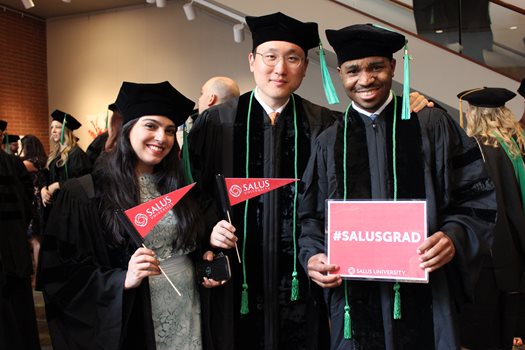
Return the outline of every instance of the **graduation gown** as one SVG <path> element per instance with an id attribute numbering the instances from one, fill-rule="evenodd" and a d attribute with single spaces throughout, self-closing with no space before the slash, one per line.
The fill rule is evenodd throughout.
<path id="1" fill-rule="evenodd" d="M 26 231 L 31 219 L 31 199 L 33 195 L 33 189 L 30 175 L 20 159 L 16 156 L 7 154 L 0 150 L 0 225 L 1 229 L 0 238 L 0 349 L 40 349 L 31 283 L 32 264 Z"/>
<path id="2" fill-rule="evenodd" d="M 344 288 L 340 287 L 325 290 L 332 323 L 332 349 L 435 349 L 446 350 L 459 348 L 456 312 L 459 302 L 472 291 L 480 266 L 480 259 L 489 249 L 491 242 L 491 229 L 497 213 L 493 185 L 485 171 L 478 147 L 445 112 L 437 108 L 426 108 L 406 121 L 400 120 L 402 101 L 398 98 L 396 144 L 398 199 L 426 199 L 428 232 L 444 231 L 452 240 L 456 250 L 455 259 L 431 274 L 429 284 L 401 284 L 402 320 L 393 320 L 393 284 L 388 282 L 348 281 L 349 299 L 352 323 L 352 340 L 343 340 Z M 348 115 L 347 154 L 347 199 L 393 199 L 392 152 L 393 111 L 394 105 L 392 100 L 374 123 L 351 108 Z M 316 148 L 303 178 L 305 189 L 300 208 L 302 232 L 300 240 L 301 260 L 306 268 L 309 257 L 325 251 L 325 199 L 343 199 L 343 154 L 344 122 L 341 118 L 317 138 Z"/>
<path id="3" fill-rule="evenodd" d="M 98 202 L 90 175 L 73 179 L 65 183 L 55 201 L 48 222 L 41 246 L 39 268 L 37 276 L 37 287 L 42 290 L 46 306 L 46 315 L 54 350 L 107 349 L 155 349 L 155 341 L 151 311 L 148 281 L 144 280 L 138 288 L 124 290 L 124 284 L 128 262 L 135 249 L 112 248 L 108 243 L 98 209 Z"/>
<path id="4" fill-rule="evenodd" d="M 96 136 L 96 137 L 89 145 L 85 153 L 89 159 L 91 163 L 91 164 L 95 164 L 95 162 L 105 149 L 105 145 L 108 139 L 109 135 L 108 131 L 106 131 Z"/>
<path id="5" fill-rule="evenodd" d="M 496 187 L 498 206 L 498 216 L 494 232 L 494 243 L 491 250 L 491 254 L 485 257 L 483 267 L 480 278 L 477 282 L 473 301 L 463 306 L 461 314 L 462 338 L 462 345 L 471 348 L 491 348 L 512 349 L 513 336 L 525 338 L 525 325 L 517 326 L 518 319 L 525 320 L 525 216 L 519 187 L 512 164 L 503 148 L 481 145 L 486 167 Z"/>
<path id="6" fill-rule="evenodd" d="M 85 152 L 81 148 L 77 146 L 72 149 L 68 155 L 67 164 L 61 167 L 57 167 L 57 163 L 60 158 L 59 156 L 54 159 L 49 165 L 49 178 L 48 185 L 58 181 L 61 185 L 69 179 L 82 176 L 91 172 L 92 168 L 92 164 Z"/>
<path id="7" fill-rule="evenodd" d="M 298 266 L 300 297 L 298 301 L 290 302 L 293 265 L 293 200 L 295 185 L 290 185 L 250 200 L 247 218 L 247 240 L 243 243 L 243 229 L 244 203 L 233 207 L 233 224 L 236 228 L 239 251 L 246 243 L 245 262 L 247 276 L 249 311 L 247 315 L 240 315 L 242 285 L 243 281 L 242 265 L 237 262 L 235 250 L 229 251 L 232 268 L 232 279 L 223 286 L 211 289 L 209 304 L 203 304 L 203 323 L 208 325 L 214 335 L 213 344 L 209 344 L 209 349 L 322 349 L 326 343 L 327 321 L 321 305 L 313 296 L 320 291 L 315 285 L 311 285 L 304 271 Z M 248 109 L 251 92 L 207 110 L 198 117 L 189 135 L 189 146 L 193 175 L 201 193 L 201 206 L 205 211 L 210 234 L 212 227 L 225 217 L 217 211 L 215 174 L 222 174 L 226 177 L 246 177 L 245 169 L 247 144 L 246 135 Z M 293 103 L 291 99 L 273 126 L 261 105 L 253 98 L 250 122 L 249 178 L 294 178 L 294 156 L 297 151 L 299 177 L 304 172 L 312 147 L 312 140 L 334 120 L 333 112 L 294 95 L 297 112 L 297 150 L 294 146 L 294 126 Z"/>

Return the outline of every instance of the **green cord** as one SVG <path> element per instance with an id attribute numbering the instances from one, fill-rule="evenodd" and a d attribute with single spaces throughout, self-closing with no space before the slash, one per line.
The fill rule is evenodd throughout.
<path id="1" fill-rule="evenodd" d="M 248 298 L 248 287 L 246 270 L 245 255 L 246 251 L 247 229 L 247 222 L 248 208 L 249 200 L 246 200 L 245 203 L 243 223 L 243 237 L 242 258 L 243 278 L 241 302 L 241 308 L 240 313 L 244 315 L 249 313 Z M 249 176 L 249 162 L 250 140 L 250 126 L 252 103 L 255 90 L 252 90 L 249 103 L 247 119 L 246 136 L 246 148 L 245 171 L 245 177 L 248 178 Z"/>
<path id="2" fill-rule="evenodd" d="M 64 136 L 66 124 L 67 120 L 66 122 L 67 113 L 64 113 L 64 117 L 61 130 L 60 143 L 62 146 L 64 143 Z"/>
<path id="3" fill-rule="evenodd" d="M 297 202 L 298 192 L 297 183 L 296 181 L 294 191 L 293 214 L 293 239 L 294 257 L 292 278 L 292 282 L 291 301 L 295 301 L 299 299 L 299 285 L 297 277 L 297 247 L 296 236 Z M 298 164 L 297 153 L 298 143 L 298 132 L 296 112 L 296 108 L 294 96 L 292 93 L 291 97 L 293 106 L 294 120 L 294 173 L 295 179 L 298 179 Z"/>
<path id="4" fill-rule="evenodd" d="M 397 99 L 394 91 L 390 91 L 393 95 L 394 103 L 393 128 L 392 135 L 392 144 L 393 142 L 392 150 L 393 156 L 392 154 L 394 189 L 394 201 L 397 201 L 397 169 L 396 148 L 397 110 Z M 343 195 L 343 200 L 347 200 L 347 140 L 348 114 L 349 110 L 352 105 L 351 101 L 344 114 L 344 128 L 343 151 L 343 186 L 344 190 Z M 344 334 L 345 339 L 351 339 L 351 325 L 350 308 L 348 299 L 347 284 L 347 279 L 344 282 L 345 295 Z M 395 293 L 394 298 L 393 319 L 401 319 L 401 303 L 400 284 L 396 282 L 393 288 Z"/>

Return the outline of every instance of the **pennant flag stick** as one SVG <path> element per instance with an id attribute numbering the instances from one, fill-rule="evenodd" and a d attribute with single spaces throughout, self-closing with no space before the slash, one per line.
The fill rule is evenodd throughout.
<path id="1" fill-rule="evenodd" d="M 194 183 L 134 207 L 127 210 L 116 210 L 116 216 L 122 224 L 129 235 L 137 246 L 147 248 L 144 244 L 144 238 L 165 214 L 196 184 Z M 160 270 L 179 296 L 182 295 L 167 275 L 160 265 L 159 268 Z"/>
<path id="2" fill-rule="evenodd" d="M 129 220 L 129 219 L 122 210 L 117 210 L 116 215 L 119 219 L 130 236 L 138 247 L 143 246 L 141 247 L 148 248 L 144 244 L 142 238 L 138 232 Z M 159 264 L 159 268 L 161 272 L 168 281 L 178 295 L 182 296 L 178 289 L 175 286 L 171 280 Z"/>
<path id="3" fill-rule="evenodd" d="M 232 224 L 230 213 L 231 211 L 231 207 L 229 199 L 224 176 L 221 174 L 217 174 L 216 177 L 218 192 L 220 199 L 221 206 L 223 211 L 227 217 L 230 224 Z M 235 247 L 239 263 L 241 263 L 241 260 L 237 244 L 235 241 Z"/>

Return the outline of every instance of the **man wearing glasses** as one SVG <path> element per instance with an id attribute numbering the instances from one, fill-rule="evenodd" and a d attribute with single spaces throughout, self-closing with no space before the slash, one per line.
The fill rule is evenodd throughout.
<path id="1" fill-rule="evenodd" d="M 301 178 L 309 158 L 313 139 L 335 120 L 335 112 L 308 101 L 293 93 L 300 87 L 308 65 L 307 51 L 318 46 L 320 42 L 317 23 L 304 23 L 279 12 L 261 17 L 245 17 L 252 34 L 253 50 L 248 56 L 250 69 L 254 77 L 255 89 L 220 105 L 209 108 L 198 118 L 189 135 L 189 146 L 193 175 L 202 196 L 201 205 L 206 214 L 206 221 L 211 233 L 209 242 L 213 248 L 222 249 L 230 256 L 233 280 L 209 291 L 210 299 L 202 302 L 204 327 L 209 326 L 214 334 L 214 349 L 329 349 L 327 319 L 318 286 L 311 284 L 298 262 L 296 244 L 300 231 L 297 219 L 297 195 L 303 191 L 297 183 L 289 185 L 250 200 L 246 208 L 245 202 L 232 207 L 232 225 L 219 214 L 215 175 L 222 174 L 226 177 L 245 178 Z M 238 264 L 234 245 L 239 248 L 242 262 Z M 426 100 L 421 98 L 415 103 L 426 105 Z"/>
<path id="2" fill-rule="evenodd" d="M 310 154 L 310 141 L 334 120 L 333 112 L 303 99 L 293 93 L 301 84 L 308 65 L 307 51 L 320 43 L 317 23 L 304 23 L 280 13 L 257 17 L 245 17 L 252 34 L 253 50 L 248 56 L 250 69 L 254 76 L 256 86 L 254 90 L 207 110 L 198 118 L 189 135 L 189 147 L 192 163 L 193 175 L 205 197 L 211 200 L 202 202 L 211 233 L 210 242 L 212 247 L 225 250 L 230 256 L 233 279 L 222 286 L 209 290 L 211 296 L 209 308 L 203 303 L 203 319 L 210 317 L 215 349 L 328 349 L 327 318 L 313 298 L 306 274 L 295 261 L 294 243 L 299 234 L 294 206 L 295 185 L 289 185 L 250 200 L 246 216 L 244 203 L 232 207 L 232 225 L 218 215 L 216 202 L 212 199 L 215 194 L 215 175 L 221 173 L 226 177 L 275 178 L 301 178 Z M 299 296 L 291 302 L 292 279 L 298 279 Z M 243 258 L 240 265 L 236 259 L 235 242 Z M 245 295 L 245 308 L 241 311 L 243 290 Z"/>

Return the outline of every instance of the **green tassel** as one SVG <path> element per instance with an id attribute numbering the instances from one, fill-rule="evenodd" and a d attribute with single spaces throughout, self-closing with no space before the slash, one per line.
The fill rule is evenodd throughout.
<path id="1" fill-rule="evenodd" d="M 186 130 L 186 127 L 184 125 L 183 134 L 183 140 L 182 157 L 183 171 L 185 179 L 187 184 L 190 184 L 195 182 L 192 175 L 191 170 L 191 165 L 189 153 L 188 134 Z"/>
<path id="2" fill-rule="evenodd" d="M 321 43 L 319 45 L 319 54 L 321 70 L 322 76 L 323 86 L 326 97 L 329 104 L 339 104 L 339 100 L 328 69 L 324 52 L 324 50 Z"/>
<path id="3" fill-rule="evenodd" d="M 352 339 L 351 323 L 350 308 L 347 304 L 344 308 L 344 339 Z"/>
<path id="4" fill-rule="evenodd" d="M 243 288 L 241 302 L 241 308 L 240 313 L 243 315 L 245 315 L 249 313 L 248 300 L 248 286 L 245 282 L 242 286 Z"/>
<path id="5" fill-rule="evenodd" d="M 404 49 L 404 67 L 403 90 L 403 99 L 401 119 L 404 120 L 410 120 L 410 103 L 409 99 L 410 95 L 410 61 L 412 58 L 408 53 L 408 47 L 406 42 Z"/>
<path id="6" fill-rule="evenodd" d="M 108 128 L 108 121 L 109 117 L 108 114 L 109 114 L 108 110 L 106 110 L 106 114 L 105 125 L 105 129 L 107 132 Z"/>
<path id="7" fill-rule="evenodd" d="M 393 288 L 395 293 L 394 298 L 394 304 L 393 317 L 396 321 L 397 320 L 401 319 L 401 301 L 400 288 L 400 284 L 396 281 Z"/>
<path id="8" fill-rule="evenodd" d="M 296 271 L 292 273 L 292 277 L 293 277 L 292 281 L 291 300 L 291 301 L 295 301 L 299 299 L 299 285 L 297 277 L 297 273 Z"/>
<path id="9" fill-rule="evenodd" d="M 63 145 L 64 143 L 64 136 L 66 124 L 66 120 L 67 114 L 64 114 L 64 117 L 61 130 L 60 144 Z"/>

